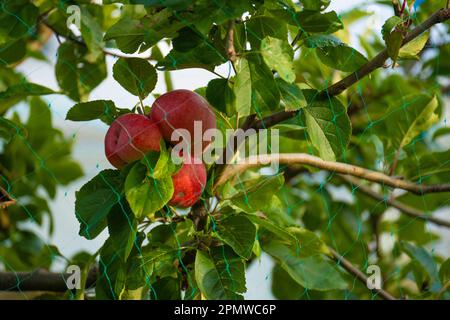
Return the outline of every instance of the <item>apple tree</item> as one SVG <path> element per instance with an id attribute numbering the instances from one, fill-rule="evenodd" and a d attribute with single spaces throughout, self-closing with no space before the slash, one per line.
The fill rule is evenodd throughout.
<path id="1" fill-rule="evenodd" d="M 450 266 L 448 250 L 450 171 L 448 104 L 450 61 L 448 1 L 417 1 L 409 0 L 373 1 L 373 5 L 392 14 L 379 29 L 368 22 L 377 15 L 364 6 L 339 13 L 330 9 L 330 0 L 246 0 L 242 1 L 170 0 L 3 0 L 0 5 L 0 125 L 1 141 L 0 264 L 5 283 L 9 272 L 49 269 L 60 251 L 23 226 L 24 221 L 40 226 L 43 216 L 52 217 L 48 204 L 59 188 L 84 175 L 71 153 L 73 141 L 52 125 L 52 110 L 58 107 L 46 104 L 45 95 L 64 95 L 74 101 L 65 121 L 102 123 L 105 129 L 105 160 L 95 176 L 77 191 L 74 207 L 61 214 L 75 214 L 79 223 L 79 236 L 91 240 L 105 232 L 109 236 L 96 254 L 81 253 L 67 259 L 67 265 L 81 265 L 81 288 L 70 290 L 49 282 L 62 281 L 43 273 L 22 280 L 31 290 L 58 291 L 52 298 L 140 299 L 242 299 L 247 290 L 246 269 L 266 255 L 272 260 L 271 285 L 273 296 L 280 299 L 449 299 Z M 28 81 L 16 68 L 27 59 L 47 59 L 52 54 L 57 56 L 54 68 L 59 90 Z M 238 161 L 240 147 L 249 147 L 249 130 L 277 133 L 277 151 Z M 108 97 L 95 101 L 88 96 L 109 74 L 135 99 L 119 107 Z M 193 91 L 175 88 L 172 80 L 179 70 L 190 68 L 204 69 L 214 78 Z M 174 155 L 173 133 L 180 128 L 190 133 L 189 148 Z M 215 160 L 231 153 L 230 161 L 198 162 L 197 145 L 201 155 L 212 148 Z M 207 128 L 223 133 L 224 141 L 203 140 Z M 46 52 L 45 45 L 53 36 L 58 43 L 57 52 Z M 38 277 L 47 277 L 47 286 L 38 288 L 31 282 Z M 30 114 L 26 120 L 18 114 L 17 108 L 26 105 Z M 158 81 L 165 83 L 166 93 L 158 94 L 154 90 Z M 200 139 L 193 133 L 196 120 L 203 125 Z M 0 290 L 18 290 L 22 284 L 0 286 Z M 270 161 L 280 163 L 276 170 L 266 168 Z M 106 64 L 106 56 L 113 56 L 113 65 Z M 275 143 L 262 139 L 258 145 Z"/>

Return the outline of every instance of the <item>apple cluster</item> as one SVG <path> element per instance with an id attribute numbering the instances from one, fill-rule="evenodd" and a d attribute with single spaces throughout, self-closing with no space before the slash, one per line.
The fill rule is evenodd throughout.
<path id="1" fill-rule="evenodd" d="M 168 143 L 173 145 L 175 142 L 171 140 L 174 130 L 184 129 L 190 133 L 190 145 L 202 144 L 202 151 L 208 146 L 208 141 L 194 141 L 194 121 L 200 121 L 202 125 L 202 136 L 205 130 L 216 128 L 216 122 L 215 115 L 208 103 L 203 97 L 196 93 L 188 90 L 174 90 L 163 95 L 156 99 L 148 115 L 136 114 L 126 114 L 119 117 L 112 123 L 105 136 L 105 154 L 110 163 L 119 170 L 129 163 L 136 161 L 144 157 L 149 151 L 160 151 L 160 142 L 162 138 Z M 181 154 L 184 162 L 179 171 L 172 176 L 174 188 L 174 194 L 168 204 L 184 208 L 192 206 L 200 197 L 206 184 L 207 176 L 205 166 L 201 160 L 195 159 L 191 148 L 191 154 Z"/>

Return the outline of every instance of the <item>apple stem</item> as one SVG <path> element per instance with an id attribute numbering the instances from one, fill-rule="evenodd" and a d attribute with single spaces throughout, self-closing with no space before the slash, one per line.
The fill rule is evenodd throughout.
<path id="1" fill-rule="evenodd" d="M 139 114 L 142 114 L 143 116 L 145 108 L 144 105 L 142 98 L 139 95 L 140 106 L 138 106 L 137 110 Z"/>

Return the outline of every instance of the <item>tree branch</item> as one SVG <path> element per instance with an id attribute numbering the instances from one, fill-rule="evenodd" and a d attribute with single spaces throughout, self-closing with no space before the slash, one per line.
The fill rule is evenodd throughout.
<path id="1" fill-rule="evenodd" d="M 333 96 L 338 95 L 373 71 L 383 66 L 385 62 L 389 57 L 386 49 L 385 49 L 372 59 L 353 73 L 322 91 L 329 96 Z M 429 18 L 406 35 L 403 41 L 403 45 L 408 43 L 430 28 L 434 25 L 445 21 L 450 18 L 450 8 L 441 9 L 433 14 Z M 283 111 L 267 117 L 255 123 L 254 128 L 267 128 L 297 115 L 297 112 L 287 111 Z"/>
<path id="2" fill-rule="evenodd" d="M 392 0 L 393 10 L 394 8 L 394 13 L 396 16 L 400 16 L 400 8 L 398 0 Z"/>
<path id="3" fill-rule="evenodd" d="M 450 221 L 446 221 L 438 218 L 427 215 L 421 211 L 417 209 L 404 204 L 401 202 L 394 199 L 388 198 L 374 191 L 367 186 L 361 184 L 359 180 L 349 176 L 340 176 L 343 180 L 352 185 L 356 186 L 355 189 L 359 190 L 363 193 L 372 198 L 378 201 L 384 201 L 390 206 L 395 208 L 407 215 L 411 217 L 429 222 L 442 226 L 450 228 Z"/>
<path id="4" fill-rule="evenodd" d="M 324 170 L 357 177 L 370 181 L 383 184 L 395 188 L 406 190 L 419 195 L 427 193 L 446 192 L 450 191 L 450 183 L 446 184 L 429 185 L 419 184 L 386 175 L 383 173 L 367 169 L 349 164 L 331 161 L 326 161 L 318 157 L 303 153 L 287 153 L 285 154 L 271 154 L 252 156 L 241 160 L 235 164 L 230 164 L 226 166 L 222 174 L 216 182 L 214 189 L 236 175 L 251 168 L 257 167 L 271 163 L 290 164 L 296 164 L 307 165 Z"/>
<path id="5" fill-rule="evenodd" d="M 0 291 L 39 291 L 62 292 L 69 290 L 67 286 L 66 281 L 72 274 L 61 273 L 57 273 L 42 271 L 36 271 L 34 272 L 0 272 Z M 98 272 L 96 268 L 92 268 L 88 275 L 86 283 L 86 288 L 91 287 L 96 281 Z"/>
<path id="6" fill-rule="evenodd" d="M 380 222 L 382 217 L 382 213 L 381 215 L 370 215 L 370 220 L 372 228 L 372 232 L 374 237 L 375 243 L 375 252 L 378 260 L 379 262 L 382 258 L 381 244 L 380 229 Z"/>
<path id="7" fill-rule="evenodd" d="M 197 202 L 192 208 L 187 217 L 193 221 L 195 228 L 196 231 L 201 231 L 205 229 L 207 221 L 208 213 L 203 203 L 199 202 Z"/>
<path id="8" fill-rule="evenodd" d="M 351 262 L 347 260 L 333 249 L 334 248 L 328 247 L 332 255 L 333 260 L 334 260 L 348 272 L 355 276 L 357 279 L 365 285 L 367 285 L 367 283 L 368 277 L 351 263 Z M 396 300 L 396 298 L 389 293 L 381 288 L 379 289 L 372 289 L 372 292 L 373 291 L 380 295 L 383 299 L 388 300 Z"/>
<path id="9" fill-rule="evenodd" d="M 0 209 L 4 209 L 11 205 L 15 204 L 16 202 L 16 200 L 12 198 L 10 194 L 3 188 L 0 185 Z"/>
<path id="10" fill-rule="evenodd" d="M 360 69 L 341 80 L 325 90 L 330 96 L 338 95 L 355 83 L 378 68 L 382 67 L 389 57 L 386 48 L 370 61 L 361 67 Z M 450 18 L 450 9 L 441 9 L 433 14 L 429 18 L 406 35 L 403 41 L 402 46 L 408 43 L 433 26 L 434 25 L 445 21 Z"/>

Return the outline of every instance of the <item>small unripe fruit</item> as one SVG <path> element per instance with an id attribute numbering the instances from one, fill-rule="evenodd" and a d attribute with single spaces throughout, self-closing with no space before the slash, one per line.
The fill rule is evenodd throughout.
<path id="1" fill-rule="evenodd" d="M 158 127 L 152 119 L 144 115 L 136 114 L 126 114 L 117 118 L 110 126 L 105 137 L 105 153 L 110 163 L 115 167 L 119 169 L 123 167 L 128 163 L 138 160 L 144 157 L 147 152 L 160 150 L 160 141 L 162 137 L 161 133 Z"/>
<path id="2" fill-rule="evenodd" d="M 171 200 L 170 199 L 169 204 L 177 207 L 184 208 L 190 207 L 196 203 L 200 197 L 206 184 L 207 176 L 205 165 L 201 162 L 197 164 L 194 161 L 194 157 L 189 156 L 189 158 L 185 156 L 185 161 L 179 171 L 174 175 L 172 177 L 174 188 L 174 193 Z"/>
<path id="3" fill-rule="evenodd" d="M 190 134 L 190 140 L 191 154 L 194 150 L 194 145 L 200 145 L 200 150 L 203 151 L 211 141 L 203 141 L 203 135 L 206 130 L 216 128 L 216 118 L 212 109 L 208 103 L 203 97 L 196 93 L 191 91 L 182 89 L 169 92 L 156 99 L 151 108 L 151 116 L 158 125 L 165 140 L 173 145 L 177 144 L 179 141 L 172 141 L 172 133 L 177 129 L 186 129 Z M 194 135 L 194 129 L 195 121 L 200 121 L 202 129 L 199 135 Z M 201 156 L 196 154 L 197 157 Z"/>

